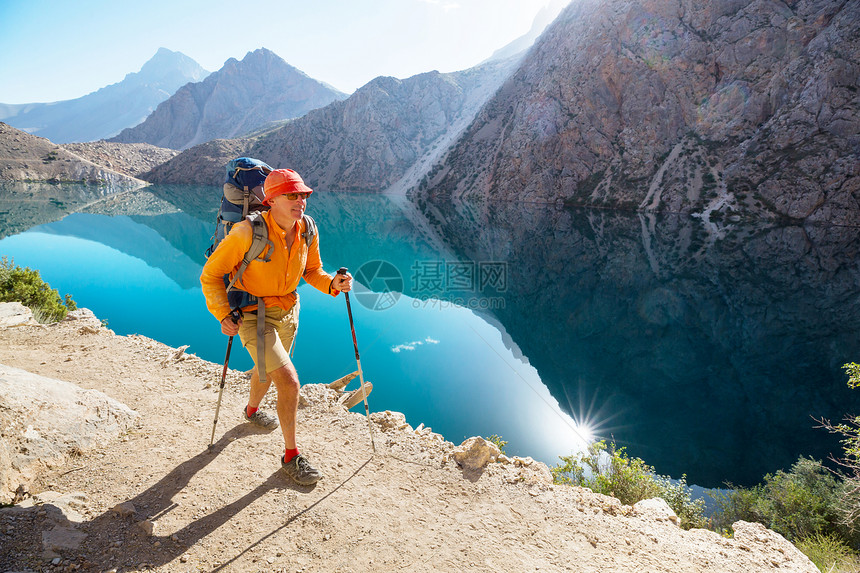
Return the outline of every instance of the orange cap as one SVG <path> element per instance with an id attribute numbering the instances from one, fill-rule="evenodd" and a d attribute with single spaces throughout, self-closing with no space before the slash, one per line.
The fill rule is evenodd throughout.
<path id="1" fill-rule="evenodd" d="M 314 191 L 305 184 L 300 175 L 296 172 L 290 169 L 278 169 L 272 171 L 266 178 L 264 184 L 264 190 L 265 196 L 263 200 L 263 205 L 268 205 L 271 198 L 275 196 L 287 193 L 305 193 L 309 194 Z"/>

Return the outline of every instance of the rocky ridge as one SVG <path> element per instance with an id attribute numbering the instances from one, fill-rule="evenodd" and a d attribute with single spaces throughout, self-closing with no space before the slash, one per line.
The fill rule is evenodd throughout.
<path id="1" fill-rule="evenodd" d="M 681 0 L 653 0 L 645 2 L 591 0 L 572 3 L 543 35 L 516 72 L 485 107 L 461 139 L 415 193 L 459 197 L 521 199 L 640 210 L 694 213 L 706 219 L 743 214 L 760 218 L 784 217 L 848 224 L 858 209 L 860 120 L 858 86 L 860 74 L 860 3 L 841 0 L 754 1 L 716 0 L 702 4 Z"/>
<path id="2" fill-rule="evenodd" d="M 271 51 L 261 48 L 247 54 L 243 60 L 229 59 L 220 70 L 211 74 L 200 82 L 187 84 L 165 101 L 141 124 L 124 130 L 110 141 L 125 143 L 148 143 L 174 149 L 185 149 L 214 139 L 237 137 L 252 131 L 269 122 L 302 116 L 309 111 L 343 98 L 344 94 L 321 82 L 314 80 L 290 65 Z"/>
<path id="3" fill-rule="evenodd" d="M 233 109 L 248 81 L 240 68 L 253 68 L 252 77 L 290 67 L 268 51 L 258 50 L 201 82 L 184 87 L 127 140 L 144 140 L 179 149 L 215 137 L 228 137 L 154 167 L 142 176 L 151 182 L 221 184 L 223 163 L 240 154 L 257 156 L 276 166 L 296 168 L 313 186 L 328 189 L 404 192 L 419 196 L 538 201 L 641 211 L 693 214 L 710 225 L 726 219 L 788 219 L 851 225 L 860 206 L 860 94 L 860 4 L 843 0 L 751 1 L 717 0 L 698 5 L 687 0 L 590 1 L 572 3 L 543 34 L 520 63 L 495 62 L 456 74 L 431 72 L 407 79 L 377 78 L 351 96 L 243 140 L 235 136 L 290 115 L 282 111 L 265 117 L 280 102 L 243 103 L 245 110 Z M 248 60 L 269 62 L 258 70 Z"/>
<path id="4" fill-rule="evenodd" d="M 430 72 L 402 80 L 390 77 L 376 78 L 343 101 L 338 101 L 253 138 L 211 142 L 189 149 L 143 176 L 154 183 L 193 183 L 219 185 L 223 183 L 223 165 L 238 153 L 259 158 L 273 166 L 294 168 L 314 188 L 362 191 L 380 191 L 390 187 L 404 187 L 418 180 L 463 129 L 511 71 L 516 58 L 489 63 L 466 71 L 445 74 Z"/>
<path id="5" fill-rule="evenodd" d="M 231 159 L 247 155 L 248 142 L 243 139 L 218 139 L 193 146 L 165 162 L 155 166 L 148 173 L 141 174 L 144 180 L 157 184 L 191 184 L 221 186 L 225 180 L 225 166 Z"/>
<path id="6" fill-rule="evenodd" d="M 326 477 L 314 487 L 293 486 L 279 471 L 275 455 L 282 445 L 278 433 L 260 433 L 232 414 L 244 404 L 244 374 L 230 371 L 213 448 L 207 448 L 221 367 L 141 336 L 117 336 L 99 324 L 83 330 L 80 324 L 69 320 L 52 325 L 21 325 L 0 330 L 0 363 L 105 393 L 140 413 L 140 426 L 108 444 L 81 448 L 18 491 L 17 505 L 0 510 L 0 568 L 66 570 L 148 569 L 154 571 L 192 571 L 200 569 L 294 571 L 460 570 L 639 571 L 815 571 L 815 567 L 786 540 L 758 524 L 736 522 L 733 540 L 702 530 L 683 531 L 664 502 L 654 499 L 631 507 L 584 489 L 552 485 L 545 465 L 527 459 L 506 460 L 477 437 L 457 448 L 422 425 L 413 429 L 399 413 L 379 412 L 372 416 L 378 452 L 370 454 L 365 417 L 341 408 L 337 391 L 320 384 L 303 385 L 299 416 L 302 450 L 320 465 Z M 4 437 L 18 432 L 4 422 Z"/>
<path id="7" fill-rule="evenodd" d="M 36 181 L 59 182 L 78 182 L 99 185 L 110 191 L 145 186 L 147 183 L 132 176 L 91 161 L 45 139 L 27 133 L 0 122 L 0 181 Z"/>

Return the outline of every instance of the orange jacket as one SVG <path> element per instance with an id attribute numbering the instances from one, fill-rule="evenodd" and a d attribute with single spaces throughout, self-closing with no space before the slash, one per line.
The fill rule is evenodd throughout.
<path id="1" fill-rule="evenodd" d="M 236 287 L 258 297 L 263 296 L 266 307 L 277 306 L 288 311 L 297 301 L 296 289 L 302 277 L 318 290 L 335 296 L 340 292 L 330 288 L 333 277 L 323 270 L 319 250 L 319 234 L 315 235 L 309 247 L 301 235 L 305 230 L 304 220 L 300 220 L 291 231 L 283 231 L 274 220 L 269 211 L 263 214 L 267 226 L 269 239 L 275 247 L 269 262 L 254 260 L 248 266 Z M 253 233 L 251 223 L 245 220 L 234 225 L 229 234 L 223 239 L 204 265 L 200 279 L 208 310 L 220 321 L 230 314 L 230 310 L 223 276 L 228 273 L 231 279 L 252 243 Z M 292 244 L 288 249 L 286 239 L 289 232 L 293 234 Z M 245 308 L 255 310 L 256 304 Z M 266 256 L 268 245 L 261 256 Z"/>

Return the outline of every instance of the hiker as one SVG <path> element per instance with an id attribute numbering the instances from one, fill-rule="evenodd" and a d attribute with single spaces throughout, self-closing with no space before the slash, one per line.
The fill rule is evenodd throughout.
<path id="1" fill-rule="evenodd" d="M 263 254 L 271 257 L 268 262 L 255 259 L 248 264 L 237 285 L 251 295 L 261 297 L 265 305 L 265 366 L 268 376 L 261 382 L 257 367 L 251 375 L 249 400 L 243 412 L 245 420 L 272 430 L 280 423 L 285 443 L 285 453 L 281 464 L 287 474 L 299 484 L 308 485 L 320 480 L 321 475 L 299 451 L 296 441 L 296 419 L 300 382 L 289 354 L 298 326 L 299 303 L 296 291 L 300 277 L 317 289 L 335 296 L 352 288 L 352 275 L 330 275 L 323 270 L 319 250 L 319 238 L 315 231 L 311 241 L 304 240 L 314 222 L 304 214 L 308 198 L 313 191 L 294 170 L 278 169 L 268 174 L 263 185 L 264 203 L 270 209 L 262 214 L 271 244 Z M 251 246 L 253 237 L 252 222 L 248 219 L 234 225 L 207 260 L 200 278 L 208 309 L 221 323 L 221 331 L 228 336 L 239 335 L 242 343 L 258 366 L 257 304 L 245 306 L 237 323 L 232 316 L 224 276 L 229 275 L 232 279 Z M 277 390 L 276 418 L 258 408 L 272 382 Z"/>

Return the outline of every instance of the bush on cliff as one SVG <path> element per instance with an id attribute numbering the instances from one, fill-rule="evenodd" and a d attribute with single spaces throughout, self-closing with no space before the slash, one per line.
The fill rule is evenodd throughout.
<path id="1" fill-rule="evenodd" d="M 841 512 L 844 486 L 841 480 L 817 460 L 800 457 L 788 472 L 780 470 L 764 477 L 763 483 L 749 488 L 737 488 L 713 495 L 719 509 L 713 517 L 715 527 L 719 530 L 728 530 L 736 520 L 758 522 L 794 541 L 818 535 L 833 536 L 849 541 L 852 537 L 849 527 L 842 523 Z"/>
<path id="2" fill-rule="evenodd" d="M 77 306 L 68 293 L 63 300 L 56 289 L 52 289 L 41 277 L 38 271 L 14 265 L 14 261 L 4 256 L 0 262 L 0 302 L 20 302 L 33 310 L 34 316 L 40 322 L 58 321 L 63 319 L 69 310 L 75 310 Z"/>
<path id="3" fill-rule="evenodd" d="M 657 475 L 652 468 L 639 458 L 629 458 L 624 448 L 617 448 L 615 443 L 608 444 L 603 440 L 590 444 L 586 452 L 560 457 L 562 463 L 551 469 L 555 482 L 585 487 L 595 492 L 615 497 L 625 504 L 630 505 L 642 500 L 659 497 L 665 500 L 680 519 L 682 527 L 686 529 L 706 526 L 704 514 L 705 504 L 703 499 L 691 500 L 692 490 L 686 485 L 686 475 L 674 483 L 669 477 Z"/>

